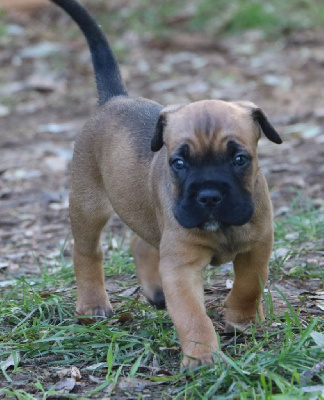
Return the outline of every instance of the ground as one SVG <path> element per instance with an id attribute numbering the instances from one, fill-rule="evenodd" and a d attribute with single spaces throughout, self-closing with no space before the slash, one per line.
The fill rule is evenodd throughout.
<path id="1" fill-rule="evenodd" d="M 313 318 L 323 316 L 323 267 L 324 151 L 324 29 L 304 29 L 271 38 L 259 30 L 249 30 L 235 36 L 207 36 L 194 32 L 164 38 L 141 35 L 140 31 L 130 30 L 109 36 L 121 64 L 121 71 L 130 94 L 150 98 L 164 105 L 213 98 L 228 100 L 251 100 L 262 108 L 283 138 L 283 144 L 279 146 L 262 139 L 259 146 L 260 166 L 268 181 L 274 208 L 277 233 L 270 278 L 272 284 L 282 292 L 301 319 L 309 322 Z M 86 120 L 96 108 L 96 94 L 90 58 L 84 39 L 66 16 L 50 5 L 26 14 L 11 12 L 1 17 L 6 29 L 0 32 L 0 153 L 0 293 L 12 287 L 15 277 L 38 277 L 45 266 L 56 267 L 58 256 L 70 263 L 72 245 L 68 209 L 70 169 L 74 141 Z M 230 269 L 226 266 L 216 273 L 208 269 L 206 276 L 206 292 L 207 306 L 217 327 L 223 328 L 223 311 L 221 302 L 228 291 Z M 130 234 L 116 217 L 102 235 L 109 259 L 114 248 L 124 251 Z M 113 293 L 145 303 L 132 272 L 127 269 L 126 275 L 131 281 L 133 290 L 124 294 L 123 273 L 119 271 L 118 277 L 107 281 L 107 288 Z M 55 384 L 60 380 L 60 376 L 44 366 L 34 365 L 38 375 L 48 374 L 44 382 Z M 288 302 L 273 288 L 274 310 L 284 313 Z M 117 3 L 98 8 L 107 14 Z M 9 383 L 0 375 L 0 389 Z M 87 378 L 85 386 L 99 384 Z M 32 359 L 27 359 L 21 363 L 28 366 Z M 126 237 L 121 246 L 121 237 Z"/>

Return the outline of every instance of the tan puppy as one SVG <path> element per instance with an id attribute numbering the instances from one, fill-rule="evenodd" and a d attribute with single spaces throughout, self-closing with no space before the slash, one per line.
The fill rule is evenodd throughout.
<path id="1" fill-rule="evenodd" d="M 272 209 L 266 181 L 259 169 L 256 151 L 261 131 L 273 142 L 281 144 L 281 139 L 260 109 L 252 103 L 209 100 L 164 108 L 148 99 L 128 97 L 120 76 L 117 63 L 102 33 L 94 21 L 79 4 L 72 0 L 51 0 L 66 10 L 79 25 L 86 37 L 91 51 L 97 83 L 100 108 L 87 124 L 76 142 L 72 170 L 72 186 L 70 198 L 70 213 L 75 244 L 73 257 L 78 289 L 77 314 L 82 315 L 111 317 L 113 311 L 105 289 L 100 234 L 113 210 L 135 233 L 131 245 L 137 271 L 145 294 L 150 302 L 161 308 L 166 304 L 179 336 L 183 353 L 183 365 L 189 367 L 213 361 L 213 353 L 217 348 L 217 340 L 213 325 L 205 311 L 202 278 L 202 271 L 208 264 L 217 265 L 233 260 L 235 273 L 234 285 L 226 300 L 226 329 L 243 328 L 255 320 L 257 310 L 260 320 L 264 319 L 261 303 L 261 284 L 266 285 L 268 264 L 273 242 Z"/>

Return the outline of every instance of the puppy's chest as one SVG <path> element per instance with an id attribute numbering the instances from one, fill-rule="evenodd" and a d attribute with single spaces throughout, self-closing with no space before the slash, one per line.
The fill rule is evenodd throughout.
<path id="1" fill-rule="evenodd" d="M 215 241 L 212 247 L 213 249 L 213 255 L 210 264 L 213 266 L 217 266 L 233 261 L 237 255 L 237 254 L 249 251 L 249 241 L 242 240 L 242 238 L 235 237 L 235 235 L 231 236 L 232 237 L 228 237 L 224 240 L 219 240 Z"/>
<path id="2" fill-rule="evenodd" d="M 234 260 L 236 253 L 218 253 L 213 256 L 210 262 L 210 265 L 215 266 L 220 266 L 220 265 L 228 263 Z"/>

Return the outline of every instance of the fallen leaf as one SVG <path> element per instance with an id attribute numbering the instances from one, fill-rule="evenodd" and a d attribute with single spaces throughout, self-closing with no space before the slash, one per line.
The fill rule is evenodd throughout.
<path id="1" fill-rule="evenodd" d="M 226 289 L 232 289 L 233 285 L 233 280 L 227 279 L 226 282 Z"/>
<path id="2" fill-rule="evenodd" d="M 71 368 L 71 378 L 75 379 L 75 381 L 79 382 L 81 379 L 81 375 L 80 371 L 77 367 L 73 366 Z"/>
<path id="3" fill-rule="evenodd" d="M 25 90 L 27 86 L 25 82 L 23 81 L 20 81 L 16 82 L 12 82 L 5 85 L 1 87 L 0 92 L 1 96 L 8 96 L 24 90 Z"/>
<path id="4" fill-rule="evenodd" d="M 16 367 L 19 365 L 20 359 L 20 355 L 18 352 L 14 352 L 10 354 L 10 355 L 6 360 L 0 363 L 0 367 L 2 371 L 6 371 L 9 367 Z"/>
<path id="5" fill-rule="evenodd" d="M 263 80 L 264 84 L 268 86 L 278 87 L 282 88 L 286 90 L 290 89 L 292 85 L 292 80 L 290 76 L 281 76 L 273 75 L 267 74 L 269 75 L 264 75 Z"/>
<path id="6" fill-rule="evenodd" d="M 47 57 L 54 53 L 59 52 L 65 49 L 66 46 L 63 45 L 59 43 L 50 42 L 46 41 L 44 41 L 35 45 L 29 46 L 24 46 L 20 52 L 19 51 L 19 56 L 22 58 L 40 58 Z"/>
<path id="7" fill-rule="evenodd" d="M 275 211 L 274 216 L 276 217 L 281 216 L 288 213 L 290 210 L 290 208 L 286 206 L 283 206 L 279 208 Z"/>
<path id="8" fill-rule="evenodd" d="M 84 369 L 91 371 L 92 371 L 106 367 L 107 367 L 107 363 L 105 362 L 99 362 L 101 363 L 94 364 L 89 366 Z"/>
<path id="9" fill-rule="evenodd" d="M 323 350 L 324 350 L 324 334 L 320 332 L 312 332 L 310 335 L 318 346 Z"/>
<path id="10" fill-rule="evenodd" d="M 62 379 L 69 375 L 70 371 L 70 369 L 68 368 L 63 368 L 55 373 Z"/>
<path id="11" fill-rule="evenodd" d="M 39 91 L 44 92 L 50 92 L 55 90 L 61 86 L 57 83 L 57 79 L 53 77 L 45 77 L 42 75 L 34 75 L 30 77 L 29 77 L 27 81 L 26 82 L 28 88 L 30 89 Z"/>
<path id="12" fill-rule="evenodd" d="M 3 280 L 5 281 L 0 281 L 0 287 L 6 287 L 14 285 L 17 281 L 15 280 Z"/>
<path id="13" fill-rule="evenodd" d="M 100 384 L 104 382 L 104 380 L 99 378 L 92 375 L 89 375 L 89 379 L 90 381 L 95 383 Z"/>
<path id="14" fill-rule="evenodd" d="M 281 185 L 285 186 L 289 186 L 299 188 L 304 188 L 305 186 L 305 180 L 303 177 L 299 176 L 292 176 L 282 179 L 281 184 Z"/>
<path id="15" fill-rule="evenodd" d="M 49 169 L 53 172 L 58 173 L 64 172 L 66 170 L 67 166 L 67 161 L 63 158 L 59 156 L 56 156 L 52 155 L 54 156 L 49 156 L 44 159 L 44 163 L 48 169 Z"/>
<path id="16" fill-rule="evenodd" d="M 10 111 L 9 107 L 5 106 L 0 104 L 0 117 L 2 117 L 7 116 L 10 112 Z"/>
<path id="17" fill-rule="evenodd" d="M 67 392 L 71 392 L 74 388 L 76 383 L 76 380 L 73 378 L 65 378 L 57 383 L 55 386 L 55 390 L 63 393 Z"/>
<path id="18" fill-rule="evenodd" d="M 3 179 L 9 181 L 14 181 L 18 180 L 27 179 L 37 178 L 41 176 L 42 176 L 42 172 L 38 170 L 17 169 L 13 171 L 6 171 L 3 175 Z"/>
<path id="19" fill-rule="evenodd" d="M 324 291 L 318 291 L 320 292 L 316 292 L 316 293 L 311 295 L 310 298 L 317 300 L 324 300 Z"/>
<path id="20" fill-rule="evenodd" d="M 142 391 L 149 386 L 152 386 L 157 384 L 157 383 L 147 380 L 137 378 L 133 378 L 128 377 L 124 378 L 120 378 L 117 384 L 117 387 L 122 390 L 127 390 L 132 389 L 138 392 Z"/>
<path id="21" fill-rule="evenodd" d="M 313 379 L 315 375 L 317 375 L 323 371 L 324 371 L 324 361 L 321 361 L 313 366 L 310 370 L 305 371 L 301 374 L 302 378 L 301 383 L 302 381 L 302 385 L 306 384 L 307 381 L 304 378 L 311 380 Z"/>
<path id="22" fill-rule="evenodd" d="M 139 290 L 139 287 L 138 286 L 134 286 L 134 287 L 129 288 L 125 290 L 118 294 L 119 296 L 128 297 L 132 296 L 135 293 Z"/>
<path id="23" fill-rule="evenodd" d="M 310 386 L 302 387 L 302 390 L 305 392 L 310 393 L 317 392 L 321 392 L 321 395 L 324 396 L 324 385 L 313 385 L 315 386 Z M 313 397 L 314 400 L 318 398 Z"/>
<path id="24" fill-rule="evenodd" d="M 288 135 L 295 138 L 299 138 L 308 139 L 313 138 L 321 133 L 322 133 L 322 127 L 315 125 L 308 124 L 304 123 L 300 123 L 288 126 L 283 129 L 283 133 L 284 135 Z"/>
<path id="25" fill-rule="evenodd" d="M 273 259 L 279 258 L 283 258 L 288 257 L 286 258 L 287 260 L 291 257 L 289 255 L 290 249 L 286 248 L 280 248 L 273 251 L 271 257 Z"/>
<path id="26" fill-rule="evenodd" d="M 11 24 L 6 27 L 6 32 L 8 35 L 17 36 L 21 36 L 25 35 L 25 31 L 26 31 L 22 26 L 14 24 Z M 1 4 L 1 6 L 3 2 L 2 0 Z"/>
<path id="27" fill-rule="evenodd" d="M 68 132 L 72 130 L 77 130 L 79 129 L 81 124 L 78 122 L 68 122 L 66 123 L 51 123 L 43 125 L 39 125 L 37 128 L 37 132 L 39 133 L 43 133 L 58 134 Z"/>
<path id="28" fill-rule="evenodd" d="M 124 313 L 118 318 L 118 322 L 122 324 L 123 324 L 131 320 L 132 320 L 133 317 L 131 313 Z"/>
<path id="29" fill-rule="evenodd" d="M 291 241 L 295 240 L 299 238 L 299 232 L 292 232 L 294 233 L 290 233 L 285 235 L 285 239 Z"/>
<path id="30" fill-rule="evenodd" d="M 112 382 L 102 391 L 109 394 L 110 395 L 113 391 L 115 388 L 117 384 L 116 382 Z"/>

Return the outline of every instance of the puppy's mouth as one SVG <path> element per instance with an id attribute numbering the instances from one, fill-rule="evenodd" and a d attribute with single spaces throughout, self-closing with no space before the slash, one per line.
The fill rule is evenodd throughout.
<path id="1" fill-rule="evenodd" d="M 215 232 L 224 227 L 233 226 L 240 226 L 249 222 L 254 212 L 254 206 L 250 194 L 246 191 L 240 191 L 239 195 L 232 195 L 226 196 L 221 200 L 214 203 L 216 204 L 205 206 L 200 200 L 200 203 L 194 198 L 187 196 L 178 199 L 173 210 L 175 217 L 179 224 L 185 228 L 197 228 L 206 231 Z"/>
<path id="2" fill-rule="evenodd" d="M 218 231 L 221 226 L 221 224 L 217 221 L 215 219 L 211 219 L 210 221 L 205 222 L 199 226 L 199 229 L 211 232 L 215 232 Z"/>

